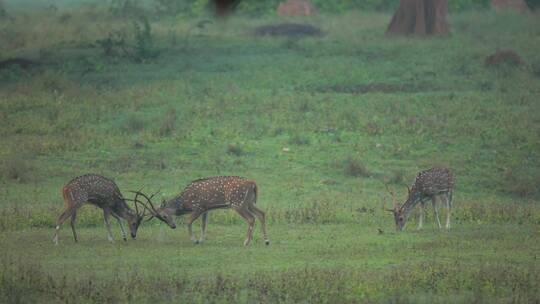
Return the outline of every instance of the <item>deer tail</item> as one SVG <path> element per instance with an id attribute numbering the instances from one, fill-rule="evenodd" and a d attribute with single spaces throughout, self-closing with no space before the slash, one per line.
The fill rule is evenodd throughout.
<path id="1" fill-rule="evenodd" d="M 73 205 L 74 203 L 71 199 L 70 197 L 71 195 L 69 187 L 65 186 L 62 188 L 62 192 L 65 204 L 66 204 L 66 207 L 69 207 Z"/>

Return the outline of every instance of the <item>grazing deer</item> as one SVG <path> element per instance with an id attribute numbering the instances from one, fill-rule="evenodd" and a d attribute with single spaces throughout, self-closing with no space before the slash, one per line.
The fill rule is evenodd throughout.
<path id="1" fill-rule="evenodd" d="M 396 200 L 394 193 L 387 188 L 393 199 L 394 208 L 389 210 L 393 212 L 397 231 L 403 230 L 411 212 L 418 203 L 420 203 L 421 209 L 419 220 L 418 229 L 422 229 L 425 210 L 425 204 L 428 199 L 432 202 L 436 219 L 439 229 L 441 228 L 436 200 L 437 197 L 445 197 L 447 211 L 446 222 L 446 229 L 450 229 L 450 219 L 452 200 L 452 196 L 455 180 L 452 172 L 449 168 L 436 167 L 418 173 L 412 187 L 408 191 L 408 197 L 404 204 L 400 207 Z"/>
<path id="2" fill-rule="evenodd" d="M 265 222 L 265 213 L 255 206 L 257 198 L 257 186 L 255 181 L 236 176 L 219 176 L 200 179 L 191 182 L 183 191 L 180 195 L 164 203 L 160 208 L 156 210 L 153 205 L 150 198 L 139 192 L 135 193 L 142 195 L 147 200 L 151 207 L 153 216 L 168 224 L 171 228 L 176 229 L 175 216 L 191 213 L 187 223 L 190 239 L 196 243 L 203 242 L 205 236 L 208 216 L 207 215 L 208 211 L 220 208 L 232 208 L 248 222 L 249 226 L 246 239 L 243 245 L 248 246 L 252 239 L 253 228 L 256 216 L 261 222 L 263 235 L 266 245 L 270 245 L 267 236 Z M 197 241 L 192 234 L 192 223 L 202 214 L 201 233 L 200 237 Z"/>
<path id="3" fill-rule="evenodd" d="M 53 242 L 58 245 L 58 233 L 61 225 L 69 218 L 71 218 L 71 226 L 75 242 L 78 241 L 77 234 L 75 228 L 75 223 L 78 209 L 85 204 L 89 203 L 103 210 L 105 224 L 108 231 L 108 241 L 113 242 L 109 220 L 110 215 L 117 219 L 121 229 L 123 240 L 127 241 L 126 234 L 121 219 L 125 219 L 128 223 L 132 238 L 136 237 L 137 230 L 144 216 L 137 206 L 138 202 L 135 198 L 135 203 L 136 213 L 130 209 L 115 183 L 111 180 L 99 175 L 93 174 L 87 174 L 75 178 L 65 185 L 62 190 L 63 196 L 66 206 L 65 210 L 58 218 Z"/>

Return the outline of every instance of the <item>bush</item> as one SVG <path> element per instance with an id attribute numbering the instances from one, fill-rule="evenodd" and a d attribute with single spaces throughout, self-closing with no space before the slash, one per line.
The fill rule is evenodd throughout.
<path id="1" fill-rule="evenodd" d="M 14 154 L 4 158 L 0 164 L 0 168 L 4 179 L 23 183 L 31 181 L 32 179 L 34 169 L 30 162 L 22 156 L 18 154 Z"/>
<path id="2" fill-rule="evenodd" d="M 241 156 L 245 153 L 243 149 L 240 145 L 236 144 L 229 144 L 227 148 L 227 153 L 231 155 L 237 156 Z"/>
<path id="3" fill-rule="evenodd" d="M 145 14 L 144 10 L 142 6 L 138 0 L 111 0 L 110 10 L 113 15 L 120 17 L 135 17 L 142 18 Z"/>
<path id="4" fill-rule="evenodd" d="M 520 196 L 521 197 L 527 197 L 534 196 L 539 194 L 540 176 L 539 169 L 532 166 L 532 167 L 524 165 L 520 165 L 507 168 L 504 173 L 504 178 L 505 184 L 503 187 L 508 193 Z"/>
<path id="5" fill-rule="evenodd" d="M 122 127 L 123 131 L 127 133 L 137 133 L 143 130 L 145 126 L 145 124 L 143 120 L 137 116 L 133 115 L 130 115 L 125 121 Z"/>
<path id="6" fill-rule="evenodd" d="M 135 36 L 135 52 L 134 56 L 136 61 L 141 62 L 157 57 L 159 54 L 155 47 L 154 42 L 151 26 L 147 18 L 143 18 L 141 22 L 134 22 Z"/>
<path id="7" fill-rule="evenodd" d="M 344 161 L 344 173 L 349 176 L 356 177 L 370 177 L 372 174 L 363 163 L 354 158 L 350 157 Z"/>
<path id="8" fill-rule="evenodd" d="M 170 135 L 175 129 L 176 121 L 177 117 L 175 109 L 170 109 L 168 112 L 166 117 L 162 123 L 160 127 L 159 134 L 162 136 Z"/>

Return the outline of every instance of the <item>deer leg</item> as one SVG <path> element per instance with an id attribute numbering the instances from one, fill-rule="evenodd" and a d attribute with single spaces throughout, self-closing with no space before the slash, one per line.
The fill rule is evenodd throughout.
<path id="1" fill-rule="evenodd" d="M 112 235 L 110 224 L 109 220 L 110 210 L 106 209 L 103 209 L 104 219 L 105 225 L 107 229 L 108 233 L 108 238 L 109 242 L 113 243 L 114 241 Z"/>
<path id="2" fill-rule="evenodd" d="M 75 228 L 76 217 L 77 215 L 76 211 L 77 210 L 73 211 L 71 215 L 71 219 L 70 224 L 72 229 L 73 235 L 75 242 L 78 242 L 78 239 L 77 234 Z"/>
<path id="3" fill-rule="evenodd" d="M 123 221 L 119 218 L 117 218 L 117 220 L 121 230 L 123 240 L 126 241 L 127 241 L 126 232 L 123 225 Z"/>
<path id="4" fill-rule="evenodd" d="M 120 227 L 123 240 L 126 241 L 127 241 L 126 233 L 124 228 L 122 220 L 118 215 L 113 212 L 111 214 L 117 221 Z"/>
<path id="5" fill-rule="evenodd" d="M 420 201 L 420 208 L 419 221 L 418 225 L 417 230 L 421 230 L 423 228 L 423 224 L 425 213 L 425 201 L 421 200 L 423 201 Z"/>
<path id="6" fill-rule="evenodd" d="M 441 224 L 440 222 L 438 208 L 436 202 L 436 197 L 433 197 L 432 199 L 432 203 L 436 220 L 438 225 L 438 228 L 441 229 Z"/>
<path id="7" fill-rule="evenodd" d="M 204 241 L 208 219 L 208 212 L 206 212 L 202 214 L 201 223 L 201 231 L 200 238 L 198 242 L 201 243 L 205 242 Z"/>
<path id="8" fill-rule="evenodd" d="M 446 220 L 446 229 L 450 229 L 450 222 L 451 210 L 452 196 L 452 192 L 450 191 L 446 196 L 447 217 Z"/>
<path id="9" fill-rule="evenodd" d="M 73 212 L 76 212 L 76 210 L 74 206 L 70 206 L 58 217 L 57 222 L 57 224 L 55 230 L 55 234 L 53 238 L 53 241 L 55 245 L 58 245 L 58 233 L 62 224 L 71 216 Z"/>
<path id="10" fill-rule="evenodd" d="M 199 242 L 195 238 L 192 231 L 192 223 L 203 213 L 195 210 L 191 215 L 187 223 L 189 236 L 190 240 L 197 244 Z"/>
<path id="11" fill-rule="evenodd" d="M 249 225 L 246 239 L 244 243 L 244 246 L 248 246 L 250 243 L 252 239 L 253 229 L 255 221 L 255 218 L 248 209 L 245 209 L 245 207 L 240 207 L 242 208 L 235 209 L 248 223 Z"/>
<path id="12" fill-rule="evenodd" d="M 264 239 L 265 240 L 265 244 L 269 246 L 270 242 L 267 235 L 265 221 L 265 213 L 253 205 L 251 205 L 250 204 L 249 209 L 260 221 Z"/>
<path id="13" fill-rule="evenodd" d="M 122 233 L 122 237 L 124 241 L 127 241 L 126 232 L 124 228 L 122 219 L 120 217 L 112 215 L 116 218 L 116 219 L 120 227 L 121 233 Z"/>

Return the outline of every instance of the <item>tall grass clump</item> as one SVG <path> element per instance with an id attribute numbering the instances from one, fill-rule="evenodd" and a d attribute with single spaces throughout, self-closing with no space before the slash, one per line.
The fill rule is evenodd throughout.
<path id="1" fill-rule="evenodd" d="M 343 171 L 346 176 L 355 177 L 362 177 L 367 178 L 372 176 L 372 172 L 359 160 L 355 157 L 349 156 L 343 162 Z"/>
<path id="2" fill-rule="evenodd" d="M 22 183 L 26 183 L 31 181 L 35 179 L 35 172 L 36 168 L 29 159 L 29 158 L 19 154 L 11 154 L 4 158 L 0 162 L 0 171 L 4 180 L 9 181 Z"/>

